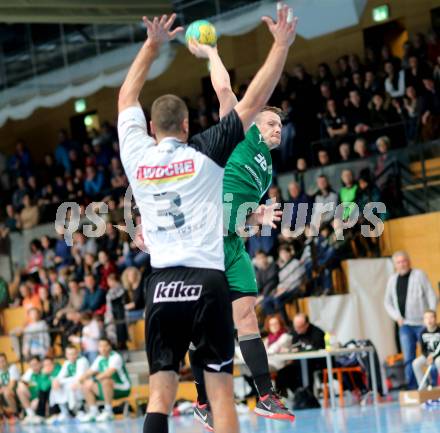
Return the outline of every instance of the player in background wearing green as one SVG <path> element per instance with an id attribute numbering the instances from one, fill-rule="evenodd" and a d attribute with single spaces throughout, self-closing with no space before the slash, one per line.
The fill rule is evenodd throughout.
<path id="1" fill-rule="evenodd" d="M 0 417 L 3 412 L 3 415 L 8 417 L 10 422 L 14 422 L 16 418 L 17 414 L 16 389 L 20 376 L 19 370 L 15 364 L 9 365 L 5 354 L 0 352 Z"/>
<path id="2" fill-rule="evenodd" d="M 98 349 L 99 355 L 79 381 L 82 385 L 82 390 L 89 408 L 89 412 L 83 415 L 78 417 L 80 422 L 103 422 L 112 420 L 114 417 L 111 400 L 128 397 L 131 391 L 131 384 L 124 360 L 120 354 L 112 350 L 111 342 L 105 338 L 99 339 Z M 100 415 L 96 403 L 97 399 L 105 402 L 104 410 Z"/>
<path id="3" fill-rule="evenodd" d="M 280 220 L 281 211 L 275 211 L 279 204 L 272 204 L 268 206 L 258 204 L 272 183 L 272 160 L 270 151 L 280 145 L 282 124 L 280 116 L 281 110 L 274 107 L 266 107 L 255 117 L 255 123 L 247 130 L 245 139 L 234 150 L 227 163 L 223 183 L 225 223 L 227 234 L 224 238 L 225 266 L 226 275 L 231 292 L 234 322 L 237 329 L 240 348 L 244 359 L 252 375 L 259 394 L 259 399 L 255 411 L 258 415 L 273 419 L 294 420 L 294 416 L 285 406 L 272 387 L 266 350 L 262 341 L 255 312 L 255 305 L 258 292 L 253 265 L 245 249 L 243 241 L 238 234 L 245 226 L 268 225 L 275 227 L 274 222 Z M 229 75 L 221 60 L 216 47 L 200 44 L 194 41 L 189 41 L 189 49 L 196 57 L 209 59 L 211 71 L 211 81 L 220 103 L 220 117 L 227 115 L 237 103 L 237 99 L 231 88 Z M 193 368 L 198 394 L 198 402 L 193 415 L 212 432 L 213 428 L 203 377 L 203 370 Z M 274 24 L 270 18 L 264 18 L 270 29 Z M 274 37 L 282 38 L 288 36 L 280 34 Z M 252 213 L 247 212 L 252 206 Z M 289 36 L 295 38 L 295 33 Z"/>

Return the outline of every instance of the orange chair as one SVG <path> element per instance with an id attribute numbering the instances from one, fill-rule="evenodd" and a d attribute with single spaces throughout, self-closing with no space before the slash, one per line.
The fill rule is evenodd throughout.
<path id="1" fill-rule="evenodd" d="M 343 384 L 343 373 L 348 373 L 353 388 L 357 388 L 353 377 L 353 373 L 363 373 L 361 367 L 357 366 L 358 367 L 337 367 L 332 369 L 333 374 L 336 374 L 339 387 L 339 395 L 340 407 L 344 406 L 344 399 L 343 395 L 344 391 Z M 324 396 L 324 406 L 328 407 L 329 390 L 328 389 L 328 370 L 324 368 L 323 373 L 323 380 L 324 388 L 323 392 Z"/>

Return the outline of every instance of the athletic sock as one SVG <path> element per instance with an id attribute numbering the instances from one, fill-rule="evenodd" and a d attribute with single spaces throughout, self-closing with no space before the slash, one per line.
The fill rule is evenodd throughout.
<path id="1" fill-rule="evenodd" d="M 168 416 L 164 414 L 158 413 L 147 413 L 146 417 L 145 417 L 143 429 L 143 433 L 168 433 Z"/>
<path id="2" fill-rule="evenodd" d="M 193 363 L 193 356 L 194 352 L 191 348 L 189 351 L 189 356 L 192 370 L 194 378 L 198 396 L 197 397 L 197 402 L 201 405 L 207 404 L 208 402 L 204 378 L 204 369 Z"/>
<path id="3" fill-rule="evenodd" d="M 93 406 L 90 406 L 89 410 L 91 415 L 93 416 L 97 416 L 99 414 L 98 407 L 95 405 L 91 405 Z"/>
<path id="4" fill-rule="evenodd" d="M 35 411 L 31 408 L 27 408 L 26 410 L 25 408 L 26 415 L 29 416 L 35 416 Z"/>
<path id="5" fill-rule="evenodd" d="M 258 334 L 249 334 L 251 335 L 239 336 L 239 344 L 244 360 L 252 375 L 257 389 L 260 396 L 264 396 L 272 391 L 272 386 L 269 369 L 267 353 L 260 335 Z"/>
<path id="6" fill-rule="evenodd" d="M 107 412 L 113 414 L 113 412 L 112 405 L 110 404 L 105 404 L 104 409 Z"/>
<path id="7" fill-rule="evenodd" d="M 68 404 L 63 403 L 58 405 L 60 410 L 61 414 L 65 416 L 69 416 L 69 411 L 67 405 Z"/>

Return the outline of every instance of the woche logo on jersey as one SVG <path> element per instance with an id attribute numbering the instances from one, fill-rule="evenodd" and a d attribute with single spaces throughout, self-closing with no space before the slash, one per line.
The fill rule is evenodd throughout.
<path id="1" fill-rule="evenodd" d="M 195 173 L 194 160 L 191 159 L 187 160 L 174 162 L 166 166 L 139 166 L 137 170 L 136 179 L 142 183 L 160 183 L 186 179 L 193 176 Z"/>

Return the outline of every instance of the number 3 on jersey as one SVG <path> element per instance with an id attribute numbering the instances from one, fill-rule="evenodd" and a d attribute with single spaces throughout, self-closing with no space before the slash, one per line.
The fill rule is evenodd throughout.
<path id="1" fill-rule="evenodd" d="M 167 231 L 176 229 L 183 226 L 185 222 L 185 218 L 184 214 L 180 211 L 179 207 L 181 206 L 181 198 L 179 194 L 175 192 L 170 191 L 158 194 L 154 194 L 155 201 L 159 203 L 163 203 L 168 202 L 167 206 L 157 210 L 157 214 L 159 217 L 168 218 L 166 219 L 172 218 L 174 224 L 171 224 L 167 226 L 159 226 L 156 228 L 160 231 Z"/>

